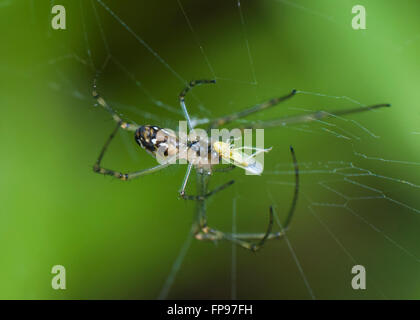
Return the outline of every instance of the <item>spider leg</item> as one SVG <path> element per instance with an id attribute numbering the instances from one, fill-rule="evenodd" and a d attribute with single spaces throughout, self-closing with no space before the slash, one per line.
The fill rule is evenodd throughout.
<path id="1" fill-rule="evenodd" d="M 110 143 L 115 136 L 118 130 L 121 126 L 121 122 L 118 122 L 116 127 L 111 134 L 105 143 L 100 153 L 100 154 L 93 167 L 93 171 L 100 174 L 107 175 L 117 178 L 124 181 L 130 180 L 138 177 L 144 175 L 155 172 L 164 168 L 170 165 L 170 160 L 168 163 L 160 164 L 156 166 L 142 170 L 134 172 L 127 173 L 123 173 L 118 171 L 107 169 L 100 166 L 103 157 Z"/>
<path id="2" fill-rule="evenodd" d="M 218 192 L 223 190 L 231 185 L 236 181 L 232 180 L 214 189 L 206 194 L 201 196 L 199 194 L 198 196 L 190 195 L 185 194 L 185 192 L 182 194 L 181 195 L 182 198 L 186 200 L 204 200 L 208 198 Z"/>
<path id="3" fill-rule="evenodd" d="M 179 99 L 180 103 L 183 113 L 188 125 L 189 130 L 191 131 L 193 130 L 193 126 L 185 103 L 185 97 L 188 92 L 195 86 L 197 86 L 203 84 L 212 84 L 216 83 L 216 80 L 208 80 L 202 79 L 204 80 L 194 80 L 189 83 L 181 92 L 179 95 Z M 181 197 L 185 198 L 185 191 L 191 171 L 192 167 L 192 163 L 189 163 L 183 182 L 181 189 L 179 193 Z"/>
<path id="4" fill-rule="evenodd" d="M 293 116 L 289 116 L 273 120 L 267 121 L 258 122 L 245 126 L 241 127 L 241 129 L 252 129 L 263 128 L 278 127 L 297 124 L 310 122 L 315 121 L 322 119 L 356 113 L 368 111 L 384 107 L 390 107 L 390 104 L 378 104 L 364 107 L 360 107 L 348 109 L 332 111 L 330 112 L 322 111 L 318 111 L 306 114 Z"/>
<path id="5" fill-rule="evenodd" d="M 283 231 L 287 230 L 291 222 L 294 213 L 296 208 L 297 200 L 298 200 L 300 183 L 299 176 L 299 168 L 294 149 L 291 145 L 289 148 L 291 153 L 295 174 L 295 185 L 293 198 L 289 210 L 286 220 L 283 226 Z"/>
<path id="6" fill-rule="evenodd" d="M 279 232 L 273 233 L 271 232 L 273 224 L 273 209 L 274 208 L 270 207 L 270 214 L 268 227 L 266 233 L 248 234 L 239 234 L 225 233 L 221 231 L 211 228 L 207 226 L 203 227 L 199 232 L 195 234 L 195 238 L 199 240 L 210 240 L 214 241 L 221 240 L 226 240 L 234 243 L 244 248 L 255 252 L 259 250 L 265 244 L 266 240 L 271 239 L 279 238 L 285 233 Z M 252 239 L 260 240 L 257 243 L 250 241 Z"/>
<path id="7" fill-rule="evenodd" d="M 218 127 L 247 116 L 251 114 L 265 110 L 293 97 L 296 93 L 296 90 L 292 90 L 291 93 L 284 96 L 272 99 L 262 103 L 256 105 L 250 108 L 222 117 L 218 118 L 214 120 L 210 123 L 210 129 Z"/>
<path id="8" fill-rule="evenodd" d="M 196 80 L 192 81 L 183 89 L 179 95 L 179 99 L 180 103 L 184 116 L 187 121 L 189 129 L 189 130 L 193 130 L 193 128 L 190 117 L 187 110 L 185 103 L 185 97 L 188 92 L 195 86 L 197 86 L 203 84 L 212 84 L 216 83 L 216 80 L 208 80 L 202 79 L 204 80 Z"/>
<path id="9" fill-rule="evenodd" d="M 185 196 L 185 191 L 189 178 L 192 168 L 193 164 L 190 162 L 188 165 L 186 173 L 184 177 L 183 183 L 182 184 L 180 192 L 179 190 L 179 195 L 184 198 L 186 195 Z"/>
<path id="10" fill-rule="evenodd" d="M 129 131 L 135 131 L 138 127 L 137 125 L 123 121 L 119 115 L 113 110 L 111 106 L 109 106 L 107 102 L 101 97 L 97 91 L 96 87 L 96 79 L 95 77 L 93 84 L 93 89 L 92 94 L 93 98 L 97 101 L 97 103 L 110 113 L 115 122 L 119 123 L 119 126 L 123 129 Z"/>

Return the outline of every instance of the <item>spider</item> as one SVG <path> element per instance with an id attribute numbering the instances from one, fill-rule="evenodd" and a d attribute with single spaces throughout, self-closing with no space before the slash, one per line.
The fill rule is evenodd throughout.
<path id="1" fill-rule="evenodd" d="M 192 232 L 197 240 L 208 240 L 212 241 L 223 240 L 230 241 L 241 247 L 255 252 L 261 248 L 267 240 L 281 238 L 287 230 L 294 214 L 299 194 L 299 169 L 294 149 L 290 145 L 290 150 L 295 172 L 295 182 L 294 193 L 286 219 L 281 231 L 272 232 L 273 222 L 273 206 L 269 206 L 269 222 L 266 232 L 260 233 L 228 233 L 209 227 L 207 223 L 206 202 L 208 198 L 232 185 L 234 179 L 212 190 L 208 190 L 209 177 L 214 172 L 227 172 L 235 168 L 239 161 L 232 161 L 228 167 L 214 169 L 212 163 L 204 165 L 198 161 L 188 161 L 188 167 L 179 193 L 180 197 L 186 200 L 193 200 L 197 202 L 196 213 L 197 218 L 193 225 Z M 140 126 L 124 121 L 98 93 L 95 77 L 92 94 L 97 103 L 110 113 L 117 125 L 105 143 L 93 167 L 93 171 L 100 174 L 108 175 L 123 181 L 131 180 L 157 171 L 165 168 L 172 164 L 169 160 L 153 167 L 134 172 L 124 173 L 102 167 L 101 162 L 109 145 L 119 129 L 134 132 L 135 141 L 150 154 L 155 157 L 160 156 L 170 157 L 178 153 L 181 146 L 177 136 L 157 126 L 151 125 Z M 388 103 L 341 110 L 330 112 L 318 111 L 302 115 L 290 116 L 272 120 L 255 123 L 240 127 L 241 130 L 247 129 L 266 128 L 309 122 L 330 117 L 366 111 L 383 107 L 390 107 Z M 298 91 L 292 90 L 289 94 L 263 102 L 247 109 L 215 119 L 209 122 L 207 130 L 214 129 L 250 115 L 272 107 L 295 96 Z M 208 142 L 208 158 L 227 158 L 231 160 L 239 157 L 245 170 L 250 170 L 255 163 L 252 159 L 245 159 L 225 142 Z M 185 96 L 193 87 L 204 84 L 215 84 L 216 80 L 197 80 L 189 82 L 179 95 L 179 102 L 190 131 L 194 129 L 185 104 Z M 186 195 L 185 190 L 193 167 L 196 171 L 197 181 L 197 195 Z M 199 155 L 198 147 L 200 140 L 188 141 L 184 147 L 188 150 L 192 150 Z M 269 151 L 266 148 L 263 152 Z"/>

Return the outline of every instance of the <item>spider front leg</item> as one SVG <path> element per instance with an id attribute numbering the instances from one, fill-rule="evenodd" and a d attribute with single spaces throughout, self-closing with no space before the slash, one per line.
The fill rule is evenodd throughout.
<path id="1" fill-rule="evenodd" d="M 259 112 L 265 110 L 293 97 L 296 94 L 297 90 L 293 90 L 288 94 L 281 97 L 271 99 L 265 102 L 259 104 L 247 109 L 234 113 L 230 115 L 224 116 L 216 119 L 211 122 L 209 127 L 210 129 L 219 127 L 234 121 L 238 119 L 243 118 L 251 114 Z"/>
<path id="2" fill-rule="evenodd" d="M 194 80 L 189 83 L 181 92 L 178 97 L 179 99 L 180 105 L 188 125 L 189 130 L 192 131 L 194 128 L 189 115 L 185 102 L 185 97 L 186 95 L 193 87 L 204 84 L 215 84 L 217 80 L 209 80 L 204 79 L 200 80 Z M 187 171 L 185 175 L 181 189 L 179 193 L 181 197 L 185 197 L 185 190 L 191 171 L 192 167 L 192 163 L 189 163 Z"/>
<path id="3" fill-rule="evenodd" d="M 189 130 L 193 130 L 193 126 L 185 103 L 185 97 L 186 95 L 193 87 L 204 84 L 215 84 L 217 80 L 211 80 L 204 79 L 200 80 L 194 80 L 189 83 L 181 92 L 179 95 L 179 100 L 183 113 L 188 125 L 189 129 Z"/>
<path id="4" fill-rule="evenodd" d="M 117 125 L 107 140 L 100 153 L 100 154 L 93 167 L 93 171 L 100 174 L 107 175 L 114 177 L 123 181 L 127 181 L 138 177 L 144 175 L 155 172 L 164 168 L 170 165 L 170 162 L 162 164 L 157 165 L 157 166 L 138 171 L 129 173 L 124 173 L 117 171 L 109 169 L 104 168 L 100 165 L 103 157 L 110 143 L 115 136 L 118 130 L 121 126 L 121 122 L 117 122 Z"/>
<path id="5" fill-rule="evenodd" d="M 105 99 L 101 97 L 97 91 L 96 79 L 95 77 L 93 84 L 92 96 L 100 106 L 101 106 L 107 111 L 110 113 L 114 121 L 118 123 L 119 127 L 120 127 L 125 130 L 130 131 L 134 131 L 136 130 L 138 126 L 134 124 L 123 121 L 121 118 L 112 108 L 105 100 Z"/>
<path id="6" fill-rule="evenodd" d="M 282 117 L 282 118 L 266 121 L 256 122 L 249 125 L 243 126 L 239 128 L 243 129 L 256 129 L 276 127 L 281 127 L 285 126 L 311 122 L 332 117 L 342 116 L 349 114 L 358 113 L 391 106 L 390 104 L 378 104 L 369 106 L 352 108 L 349 109 L 337 110 L 329 112 L 323 111 L 318 111 L 301 115 Z"/>

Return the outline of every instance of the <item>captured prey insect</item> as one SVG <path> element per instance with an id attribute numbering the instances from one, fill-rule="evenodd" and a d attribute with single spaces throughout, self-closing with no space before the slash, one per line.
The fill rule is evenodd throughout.
<path id="1" fill-rule="evenodd" d="M 266 232 L 260 233 L 228 233 L 209 227 L 207 223 L 206 200 L 218 192 L 223 190 L 233 184 L 232 180 L 210 191 L 208 189 L 209 177 L 216 172 L 226 172 L 238 166 L 253 174 L 262 174 L 262 165 L 255 159 L 259 153 L 267 152 L 271 149 L 263 149 L 251 148 L 253 152 L 251 155 L 246 155 L 243 148 L 235 148 L 227 141 L 191 139 L 183 141 L 172 131 L 153 125 L 146 125 L 140 126 L 124 121 L 98 93 L 95 78 L 92 93 L 98 104 L 110 113 L 117 125 L 103 147 L 98 158 L 93 167 L 94 172 L 127 181 L 165 168 L 174 163 L 176 157 L 187 160 L 188 166 L 179 194 L 184 200 L 193 200 L 197 202 L 196 217 L 192 231 L 196 239 L 213 241 L 220 240 L 227 240 L 252 251 L 256 251 L 262 247 L 267 240 L 281 238 L 289 226 L 296 207 L 299 191 L 299 171 L 294 149 L 290 147 L 295 173 L 295 182 L 294 193 L 285 223 L 280 231 L 272 233 L 273 221 L 273 205 L 269 209 L 269 223 Z M 153 167 L 134 172 L 125 173 L 101 167 L 101 162 L 110 143 L 120 128 L 125 130 L 134 132 L 135 141 L 150 154 L 158 160 L 159 164 Z M 391 106 L 387 104 L 378 104 L 370 106 L 327 112 L 321 111 L 260 122 L 240 127 L 241 130 L 282 126 L 310 122 L 325 118 L 366 111 L 378 108 Z M 297 91 L 293 90 L 288 94 L 262 103 L 241 111 L 209 121 L 207 132 L 211 130 L 272 107 L 295 96 Z M 216 80 L 196 80 L 189 83 L 179 95 L 179 101 L 190 132 L 194 130 L 185 102 L 185 95 L 195 86 L 205 84 L 214 84 Z M 186 187 L 193 167 L 195 169 L 197 178 L 197 195 L 189 195 L 185 193 Z M 212 168 L 222 160 L 229 162 L 230 166 L 222 169 Z"/>
<path id="2" fill-rule="evenodd" d="M 202 135 L 198 135 L 193 129 L 190 133 L 193 137 L 182 139 L 172 130 L 149 125 L 140 127 L 136 130 L 135 137 L 135 141 L 150 154 L 157 159 L 159 163 L 166 163 L 170 162 L 174 163 L 178 160 L 182 159 L 192 164 L 195 168 L 207 173 L 211 174 L 213 166 L 218 164 L 223 160 L 232 165 L 243 168 L 248 173 L 256 175 L 260 175 L 263 170 L 263 165 L 255 159 L 260 153 L 269 152 L 271 148 L 266 149 L 246 146 L 240 146 L 236 147 L 229 139 L 225 142 L 214 138 L 209 139 L 206 132 Z M 255 152 L 251 154 L 244 154 L 247 149 Z"/>

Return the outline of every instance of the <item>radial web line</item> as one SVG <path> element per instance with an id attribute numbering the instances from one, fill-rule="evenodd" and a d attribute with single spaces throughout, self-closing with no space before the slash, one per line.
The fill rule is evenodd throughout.
<path id="1" fill-rule="evenodd" d="M 307 290 L 312 300 L 316 299 L 312 289 L 309 283 L 302 267 L 292 246 L 282 225 L 278 216 L 277 211 L 275 214 L 275 219 L 283 234 L 283 237 L 286 242 L 290 252 L 297 267 Z"/>
<path id="2" fill-rule="evenodd" d="M 95 20 L 96 20 L 100 31 L 101 37 L 104 43 L 105 48 L 108 54 L 110 54 L 110 48 L 101 22 L 96 7 L 94 3 L 94 0 L 90 0 L 91 4 L 95 16 Z"/>
<path id="3" fill-rule="evenodd" d="M 306 12 L 315 16 L 317 16 L 333 23 L 338 24 L 335 20 L 333 16 L 330 16 L 312 9 L 308 8 L 294 2 L 285 0 L 275 0 L 279 3 L 282 3 L 291 7 L 293 7 L 302 11 Z"/>
<path id="4" fill-rule="evenodd" d="M 240 17 L 241 23 L 242 28 L 245 40 L 246 47 L 247 49 L 249 62 L 251 70 L 253 82 L 254 85 L 258 84 L 256 77 L 254 65 L 254 62 L 252 56 L 249 42 L 246 29 L 245 17 L 244 16 L 240 0 L 237 0 L 237 5 Z"/>
<path id="5" fill-rule="evenodd" d="M 311 213 L 318 221 L 321 225 L 333 239 L 345 254 L 355 265 L 359 263 L 356 260 L 351 254 L 344 246 L 334 233 L 331 230 L 325 222 L 321 219 L 319 215 L 317 215 L 314 209 L 309 205 L 308 208 Z M 383 298 L 388 299 L 381 289 L 378 288 L 376 284 L 374 284 L 375 289 L 378 291 Z"/>
<path id="6" fill-rule="evenodd" d="M 315 300 L 316 298 L 311 287 L 303 269 L 292 246 L 290 241 L 287 236 L 287 234 L 283 227 L 281 223 L 276 209 L 273 206 L 274 216 L 275 220 L 279 227 L 283 235 L 283 238 L 285 241 L 291 254 L 294 261 L 297 267 L 308 293 L 312 300 Z M 267 190 L 272 203 L 275 203 L 274 199 L 270 190 Z"/>
<path id="7" fill-rule="evenodd" d="M 412 258 L 417 262 L 420 262 L 420 259 L 401 245 L 394 240 L 386 234 L 385 235 L 384 231 L 379 228 L 365 219 L 365 218 L 356 213 L 352 208 L 346 206 L 346 210 L 350 212 L 353 215 L 362 221 L 376 232 L 380 234 L 388 241 L 396 247 Z"/>
<path id="8" fill-rule="evenodd" d="M 197 45 L 200 49 L 201 53 L 207 64 L 214 79 L 218 78 L 217 77 L 215 73 L 214 69 L 210 62 L 208 57 L 205 52 L 200 40 L 191 23 L 190 19 L 189 19 L 181 2 L 181 0 L 177 0 L 177 2 L 185 18 L 189 28 Z"/>
<path id="9" fill-rule="evenodd" d="M 167 110 L 167 111 L 178 115 L 182 114 L 182 111 L 161 101 L 157 99 L 151 94 L 149 90 L 147 90 L 141 82 L 137 80 L 133 73 L 128 70 L 111 52 L 109 46 L 106 36 L 95 5 L 93 0 L 91 0 L 91 4 L 94 12 L 95 17 L 105 48 L 107 52 L 107 56 L 102 66 L 101 71 L 103 71 L 110 60 L 122 71 L 128 76 L 130 80 L 134 82 L 136 86 L 140 89 L 149 100 L 158 107 Z M 148 119 L 152 118 L 149 113 Z"/>
<path id="10" fill-rule="evenodd" d="M 236 301 L 237 297 L 237 246 L 236 244 L 232 242 L 232 249 L 231 270 L 231 299 Z M 237 213 L 237 198 L 235 197 L 232 201 L 232 234 L 235 235 L 237 231 L 237 225 L 236 221 Z"/>
<path id="11" fill-rule="evenodd" d="M 100 0 L 96 0 L 100 5 L 104 7 L 109 14 L 122 26 L 131 34 L 135 37 L 135 39 L 147 49 L 152 55 L 156 57 L 160 63 L 165 66 L 166 70 L 167 69 L 177 78 L 184 84 L 188 83 L 187 82 L 184 78 L 173 69 L 159 54 L 155 51 L 138 35 L 113 11 Z"/>
<path id="12" fill-rule="evenodd" d="M 193 237 L 193 235 L 192 237 L 193 232 L 192 228 L 189 232 L 187 237 L 182 246 L 180 251 L 173 264 L 170 272 L 159 294 L 158 299 L 158 300 L 162 300 L 166 299 L 173 284 L 176 276 L 188 251 L 191 245 Z"/>
<path id="13" fill-rule="evenodd" d="M 82 20 L 82 28 L 84 35 L 84 39 L 86 47 L 88 57 L 90 62 L 90 67 L 93 69 L 91 70 L 95 70 L 95 65 L 94 65 L 91 51 L 88 37 L 86 27 L 84 13 L 82 0 L 79 0 L 81 14 Z"/>

